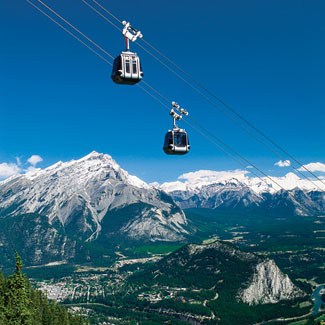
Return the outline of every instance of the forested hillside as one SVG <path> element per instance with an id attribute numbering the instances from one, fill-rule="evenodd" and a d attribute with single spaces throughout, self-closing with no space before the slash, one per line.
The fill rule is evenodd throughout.
<path id="1" fill-rule="evenodd" d="M 22 262 L 20 256 L 16 253 L 16 272 L 8 277 L 4 276 L 0 270 L 0 325 L 19 325 L 23 324 L 30 325 L 51 324 L 70 325 L 81 325 L 85 324 L 82 317 L 70 314 L 66 309 L 55 302 L 49 302 L 46 296 L 41 292 L 32 288 L 26 276 L 22 271 Z"/>

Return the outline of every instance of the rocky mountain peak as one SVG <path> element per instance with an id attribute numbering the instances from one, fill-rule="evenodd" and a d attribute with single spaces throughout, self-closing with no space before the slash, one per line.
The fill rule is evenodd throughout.
<path id="1" fill-rule="evenodd" d="M 97 161 L 101 163 L 103 165 L 108 165 L 112 167 L 113 168 L 119 168 L 119 166 L 116 162 L 110 155 L 96 152 L 97 151 L 92 151 L 92 152 L 78 160 L 71 160 L 80 163 L 84 163 L 93 161 Z"/>
<path id="2" fill-rule="evenodd" d="M 181 209 L 176 206 L 171 197 L 150 186 L 135 176 L 129 174 L 119 166 L 111 156 L 94 151 L 83 158 L 66 162 L 59 162 L 43 170 L 39 169 L 31 173 L 18 176 L 0 184 L 0 214 L 13 216 L 28 213 L 34 213 L 46 216 L 51 224 L 58 221 L 64 228 L 75 226 L 75 231 L 83 238 L 90 240 L 96 239 L 101 231 L 103 219 L 114 210 L 141 203 L 142 207 L 136 211 L 129 213 L 131 219 L 121 223 L 121 231 L 135 239 L 142 238 L 153 240 L 157 239 L 162 240 L 179 240 L 185 232 L 183 226 L 187 223 L 186 218 Z"/>

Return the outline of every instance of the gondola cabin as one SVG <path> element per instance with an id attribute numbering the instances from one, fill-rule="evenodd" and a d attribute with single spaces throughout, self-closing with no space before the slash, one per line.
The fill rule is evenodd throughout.
<path id="1" fill-rule="evenodd" d="M 140 60 L 136 53 L 131 52 L 127 50 L 126 52 L 122 52 L 119 56 L 115 58 L 112 71 L 111 77 L 114 82 L 118 84 L 125 84 L 132 85 L 138 83 L 143 78 L 143 74 L 141 65 Z"/>
<path id="2" fill-rule="evenodd" d="M 166 154 L 171 155 L 183 155 L 189 152 L 190 148 L 188 136 L 185 130 L 183 129 L 172 129 L 174 130 L 170 130 L 166 133 L 165 138 L 163 149 Z"/>

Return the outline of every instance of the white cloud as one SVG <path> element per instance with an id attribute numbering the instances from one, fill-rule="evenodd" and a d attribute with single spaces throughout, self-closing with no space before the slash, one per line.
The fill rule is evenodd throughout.
<path id="1" fill-rule="evenodd" d="M 195 172 L 185 173 L 178 177 L 178 179 L 182 179 L 191 182 L 195 181 L 196 182 L 205 182 L 209 183 L 222 180 L 234 178 L 241 179 L 245 177 L 245 175 L 249 173 L 249 172 L 250 171 L 237 169 L 238 170 L 222 171 L 200 170 Z"/>
<path id="2" fill-rule="evenodd" d="M 15 164 L 0 163 L 0 179 L 5 178 L 7 178 L 13 175 L 20 173 L 21 169 Z"/>
<path id="3" fill-rule="evenodd" d="M 36 166 L 37 163 L 38 165 L 38 163 L 43 161 L 43 158 L 38 155 L 33 155 L 27 160 L 31 165 Z"/>
<path id="4" fill-rule="evenodd" d="M 290 160 L 285 160 L 283 161 L 281 160 L 277 162 L 273 165 L 281 167 L 287 167 L 291 166 L 291 164 Z"/>
<path id="5" fill-rule="evenodd" d="M 325 164 L 320 162 L 314 162 L 316 163 L 311 163 L 304 165 L 303 166 L 307 169 L 312 172 L 325 172 Z M 297 170 L 301 171 L 305 171 L 306 170 L 302 167 Z"/>
<path id="6" fill-rule="evenodd" d="M 16 159 L 16 163 L 5 163 L 7 162 L 0 163 L 0 180 L 2 180 L 14 175 L 28 173 L 33 173 L 41 169 L 39 168 L 35 168 L 38 163 L 43 161 L 43 158 L 38 155 L 32 155 L 26 162 L 22 162 L 20 158 L 19 157 L 15 157 Z M 31 165 L 27 167 L 26 164 L 28 162 Z"/>
<path id="7" fill-rule="evenodd" d="M 179 176 L 177 181 L 173 182 L 166 182 L 161 185 L 160 188 L 167 192 L 170 192 L 178 190 L 184 191 L 189 189 L 200 188 L 207 185 L 220 182 L 234 178 L 239 179 L 237 180 L 244 181 L 247 177 L 244 175 L 249 174 L 249 171 L 237 169 L 237 170 L 222 171 L 202 170 L 198 170 L 200 171 L 186 173 Z"/>

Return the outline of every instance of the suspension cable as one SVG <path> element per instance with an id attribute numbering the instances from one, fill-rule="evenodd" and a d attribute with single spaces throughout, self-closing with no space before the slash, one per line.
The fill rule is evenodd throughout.
<path id="1" fill-rule="evenodd" d="M 101 47 L 96 43 L 89 38 L 89 37 L 82 33 L 79 29 L 74 26 L 69 22 L 61 16 L 54 10 L 48 6 L 43 2 L 40 0 L 35 0 L 38 1 L 40 3 L 50 11 L 53 13 L 67 24 L 76 31 L 84 37 L 90 42 L 94 45 L 104 53 L 110 57 L 110 58 L 114 59 L 114 57 L 110 54 L 107 52 Z"/>
<path id="2" fill-rule="evenodd" d="M 79 42 L 86 47 L 100 58 L 104 61 L 112 66 L 112 63 L 110 62 L 97 52 L 75 35 L 59 23 L 52 18 L 52 17 L 47 14 L 42 10 L 30 1 L 28 0 L 26 0 L 26 1 L 40 12 L 50 19 L 52 21 L 61 28 L 74 38 Z"/>
<path id="3" fill-rule="evenodd" d="M 84 0 L 80 0 L 85 4 L 92 10 L 99 15 L 105 20 L 111 24 L 114 27 L 121 32 L 123 30 L 120 28 L 105 16 L 102 14 L 96 9 L 92 6 L 86 1 Z M 113 15 L 106 10 L 97 2 L 93 0 L 92 1 L 94 2 L 100 7 L 108 13 L 114 18 L 121 24 L 123 23 L 119 20 Z"/>
<path id="4" fill-rule="evenodd" d="M 43 14 L 54 22 L 69 34 L 71 35 L 83 45 L 84 45 L 99 57 L 107 63 L 112 66 L 112 63 L 107 60 L 100 55 L 94 50 L 68 30 L 39 8 L 30 1 L 25 0 Z M 246 162 L 257 170 L 280 188 L 285 191 L 287 191 L 283 187 L 262 171 L 248 160 L 234 150 L 229 146 L 225 144 L 222 140 L 213 135 L 214 138 L 225 146 L 235 154 L 237 155 Z M 143 86 L 138 85 L 139 88 L 143 90 L 153 98 L 155 99 L 166 108 L 169 110 L 169 108 L 149 92 L 142 87 Z M 239 160 L 230 154 L 219 146 L 217 147 L 225 152 L 232 158 L 239 162 Z M 197 125 L 202 128 L 211 135 L 212 133 L 203 127 L 198 123 L 191 119 Z M 261 180 L 268 186 L 270 185 L 257 174 L 253 173 L 255 175 Z M 296 202 L 300 205 L 293 196 L 289 190 L 288 192 Z M 243 163 L 239 163 L 245 168 L 247 167 Z M 62 17 L 57 14 L 57 16 L 64 20 Z M 67 22 L 73 28 L 74 26 Z M 36 0 L 41 3 L 43 3 L 39 0 Z M 151 87 L 150 85 L 150 89 L 154 89 Z M 157 94 L 161 94 L 158 91 Z M 53 10 L 54 14 L 56 12 Z M 84 37 L 88 39 L 85 35 Z M 48 7 L 45 4 L 43 5 Z M 191 125 L 188 122 L 186 123 Z M 93 43 L 94 45 L 97 43 Z M 77 30 L 76 28 L 73 29 Z M 79 31 L 83 35 L 83 34 Z"/>
<path id="5" fill-rule="evenodd" d="M 96 1 L 95 0 L 91 0 L 95 3 L 102 9 L 107 13 L 118 22 L 122 24 L 122 21 L 121 21 L 115 16 L 105 8 Z"/>
<path id="6" fill-rule="evenodd" d="M 219 98 L 201 83 L 188 73 L 186 72 L 170 59 L 144 39 L 141 40 L 171 64 L 184 74 L 212 97 L 218 101 L 241 120 L 267 140 L 273 145 L 294 161 L 325 186 L 325 183 L 314 173 L 308 169 L 294 157 L 285 150 L 245 118 Z M 213 106 L 224 114 L 251 136 L 280 158 L 280 159 L 285 161 L 286 159 L 261 139 L 254 134 L 241 123 L 236 120 L 223 109 L 217 105 L 207 96 L 189 82 L 179 74 L 162 61 L 156 56 L 150 52 L 144 47 L 138 43 L 135 43 L 158 62 L 175 75 L 206 100 Z M 324 192 L 324 190 L 304 174 L 297 168 L 290 163 L 290 167 L 307 180 L 317 187 L 320 191 Z M 121 29 L 113 23 L 105 16 L 84 0 L 81 0 L 86 4 L 95 12 L 108 22 L 114 26 L 117 30 L 121 31 Z M 120 23 L 122 22 L 114 16 L 111 12 L 94 0 L 91 0 L 107 13 Z"/>

